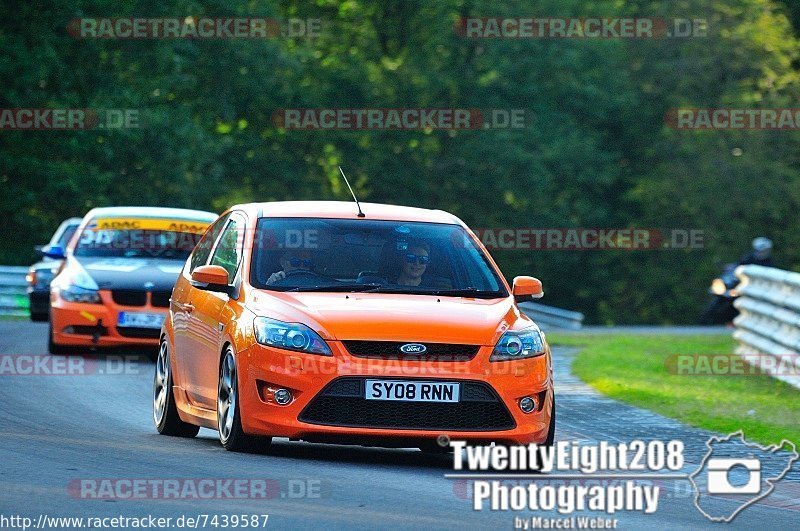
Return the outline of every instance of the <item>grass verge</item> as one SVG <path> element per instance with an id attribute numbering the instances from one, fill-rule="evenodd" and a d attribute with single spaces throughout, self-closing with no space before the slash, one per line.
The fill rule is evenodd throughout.
<path id="1" fill-rule="evenodd" d="M 574 374 L 600 392 L 610 397 L 681 421 L 693 426 L 727 434 L 742 429 L 747 438 L 765 444 L 777 443 L 784 438 L 800 444 L 800 391 L 785 383 L 765 375 L 736 376 L 732 375 L 679 375 L 668 369 L 669 357 L 676 354 L 722 354 L 734 352 L 735 342 L 727 335 L 674 336 L 557 334 L 547 334 L 551 345 L 577 346 L 581 349 L 572 366 Z"/>
<path id="2" fill-rule="evenodd" d="M 28 321 L 30 317 L 26 316 L 4 315 L 0 315 L 0 321 Z"/>

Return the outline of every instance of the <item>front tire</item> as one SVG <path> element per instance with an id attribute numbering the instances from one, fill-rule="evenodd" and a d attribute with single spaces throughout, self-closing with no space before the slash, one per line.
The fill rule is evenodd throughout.
<path id="1" fill-rule="evenodd" d="M 235 356 L 231 347 L 226 347 L 220 367 L 219 376 L 217 406 L 217 417 L 220 442 L 226 450 L 237 452 L 259 452 L 265 450 L 271 444 L 271 437 L 258 437 L 245 434 L 242 428 L 239 402 L 239 390 L 238 373 Z"/>
<path id="2" fill-rule="evenodd" d="M 173 382 L 168 344 L 166 340 L 162 340 L 156 362 L 153 391 L 153 419 L 158 432 L 163 435 L 183 437 L 195 437 L 199 431 L 199 427 L 185 422 L 180 419 L 175 403 L 173 391 Z"/>
<path id="3" fill-rule="evenodd" d="M 554 443 L 555 438 L 556 420 L 556 405 L 554 397 L 553 399 L 550 424 L 547 437 L 543 445 L 543 446 L 548 447 L 552 447 Z"/>

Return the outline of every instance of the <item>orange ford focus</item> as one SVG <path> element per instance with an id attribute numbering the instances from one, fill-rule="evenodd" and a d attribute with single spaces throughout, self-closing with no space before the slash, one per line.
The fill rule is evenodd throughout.
<path id="1" fill-rule="evenodd" d="M 274 436 L 309 441 L 443 450 L 436 442 L 440 436 L 475 442 L 552 444 L 555 424 L 551 355 L 542 331 L 518 309 L 517 303 L 542 296 L 541 282 L 531 277 L 517 277 L 510 288 L 486 250 L 461 220 L 443 211 L 364 203 L 362 215 L 351 202 L 277 202 L 235 206 L 221 216 L 205 233 L 185 265 L 174 288 L 168 314 L 162 330 L 153 391 L 154 421 L 160 434 L 194 437 L 201 426 L 217 430 L 223 446 L 230 450 L 253 450 L 266 447 Z"/>

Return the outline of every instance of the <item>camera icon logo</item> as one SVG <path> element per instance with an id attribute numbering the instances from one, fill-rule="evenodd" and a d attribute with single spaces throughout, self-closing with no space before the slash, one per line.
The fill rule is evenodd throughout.
<path id="1" fill-rule="evenodd" d="M 707 452 L 695 470 L 687 476 L 695 492 L 694 505 L 705 517 L 714 522 L 731 522 L 740 512 L 770 495 L 775 488 L 776 483 L 784 478 L 792 469 L 794 463 L 800 460 L 800 456 L 794 443 L 783 438 L 780 443 L 765 446 L 746 440 L 741 430 L 726 436 L 713 436 L 706 441 Z M 724 504 L 716 503 L 720 500 L 727 500 Z"/>
<path id="2" fill-rule="evenodd" d="M 759 494 L 761 490 L 761 463 L 760 459 L 734 458 L 730 459 L 719 458 L 707 460 L 707 493 L 712 494 Z M 734 481 L 732 477 L 738 472 L 747 474 L 747 482 Z"/>

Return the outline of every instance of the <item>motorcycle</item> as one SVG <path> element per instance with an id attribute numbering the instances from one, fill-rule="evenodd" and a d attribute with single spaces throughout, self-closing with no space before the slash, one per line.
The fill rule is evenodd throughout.
<path id="1" fill-rule="evenodd" d="M 739 278 L 735 275 L 735 271 L 738 264 L 726 264 L 721 275 L 713 280 L 709 289 L 709 294 L 713 295 L 713 299 L 707 306 L 701 315 L 700 320 L 700 324 L 707 325 L 715 325 L 728 324 L 737 316 L 739 312 L 732 304 L 738 296 L 736 289 L 740 282 Z"/>

